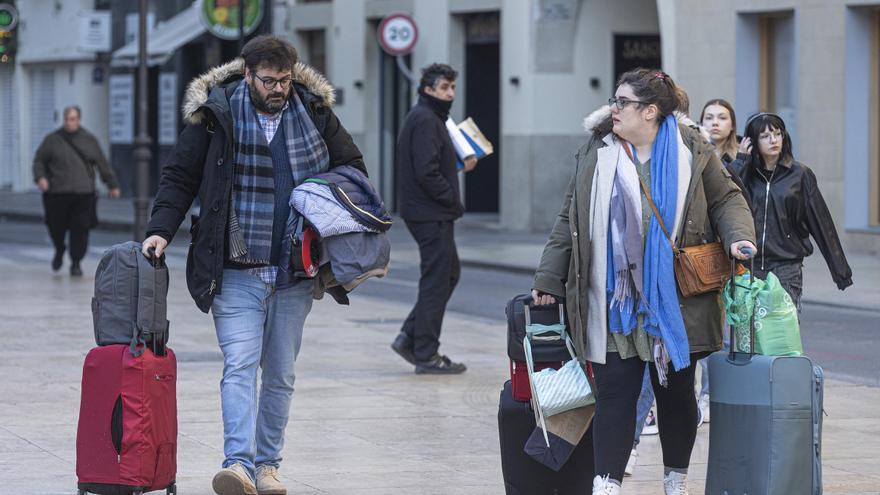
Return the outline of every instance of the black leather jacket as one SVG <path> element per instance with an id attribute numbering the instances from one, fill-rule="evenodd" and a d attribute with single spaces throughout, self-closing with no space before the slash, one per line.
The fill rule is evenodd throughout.
<path id="1" fill-rule="evenodd" d="M 757 169 L 750 158 L 734 160 L 728 167 L 731 173 L 739 177 L 745 189 L 745 193 L 752 209 L 758 243 L 758 255 L 756 259 L 756 268 L 784 262 L 797 262 L 812 254 L 813 250 L 809 237 L 813 237 L 825 259 L 834 281 L 841 290 L 852 284 L 852 272 L 844 253 L 832 218 L 818 186 L 816 177 L 810 168 L 794 160 L 779 164 L 772 173 Z"/>

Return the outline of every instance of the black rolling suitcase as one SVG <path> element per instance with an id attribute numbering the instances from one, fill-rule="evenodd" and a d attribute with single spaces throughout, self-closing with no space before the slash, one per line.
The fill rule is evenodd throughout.
<path id="1" fill-rule="evenodd" d="M 523 450 L 526 442 L 536 426 L 534 413 L 529 402 L 515 401 L 512 396 L 511 381 L 506 381 L 500 395 L 498 419 L 502 469 L 506 495 L 579 495 L 591 493 L 594 467 L 592 445 L 592 426 L 587 430 L 582 439 L 560 471 L 556 472 L 532 459 Z"/>

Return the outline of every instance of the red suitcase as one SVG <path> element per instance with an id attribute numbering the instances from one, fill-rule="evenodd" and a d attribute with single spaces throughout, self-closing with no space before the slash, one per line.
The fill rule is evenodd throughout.
<path id="1" fill-rule="evenodd" d="M 86 357 L 83 370 L 81 404 L 77 436 L 77 450 L 76 469 L 79 495 L 90 493 L 105 495 L 136 495 L 157 490 L 165 490 L 167 494 L 175 494 L 177 431 L 176 385 L 176 357 L 169 347 L 162 356 L 147 348 L 139 357 L 133 357 L 128 345 L 109 345 L 92 349 Z"/>
<path id="2" fill-rule="evenodd" d="M 510 371 L 512 396 L 515 401 L 524 402 L 530 401 L 532 396 L 528 372 L 526 362 L 510 359 Z M 564 362 L 535 363 L 535 370 L 536 372 L 546 368 L 558 369 L 564 364 Z"/>

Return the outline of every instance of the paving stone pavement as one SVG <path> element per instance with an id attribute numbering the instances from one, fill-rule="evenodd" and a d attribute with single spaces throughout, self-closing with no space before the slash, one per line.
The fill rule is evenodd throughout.
<path id="1" fill-rule="evenodd" d="M 410 307 L 381 300 L 381 286 L 369 282 L 355 293 L 350 307 L 340 307 L 329 299 L 317 303 L 307 322 L 301 355 L 297 365 L 297 386 L 280 475 L 292 494 L 503 494 L 496 420 L 498 393 L 507 375 L 504 322 L 463 316 L 450 310 L 445 321 L 442 350 L 470 367 L 466 375 L 446 377 L 417 376 L 388 347 Z M 75 494 L 75 440 L 83 357 L 94 344 L 89 301 L 94 280 L 89 272 L 80 281 L 48 272 L 49 248 L 28 247 L 33 262 L 11 262 L 0 257 L 0 337 L 0 371 L 0 494 Z M 219 381 L 222 364 L 210 317 L 197 311 L 186 292 L 182 262 L 171 260 L 172 281 L 168 309 L 172 335 L 170 344 L 179 356 L 178 388 L 179 422 L 178 481 L 181 495 L 211 495 L 210 480 L 222 461 L 222 428 L 219 403 Z M 831 381 L 827 382 L 824 445 L 825 494 L 880 494 L 880 389 Z M 656 436 L 643 438 L 636 475 L 624 483 L 626 494 L 662 494 L 659 440 Z M 703 493 L 710 424 L 700 428 L 691 469 L 691 494 Z M 87 265 L 96 266 L 95 254 Z"/>

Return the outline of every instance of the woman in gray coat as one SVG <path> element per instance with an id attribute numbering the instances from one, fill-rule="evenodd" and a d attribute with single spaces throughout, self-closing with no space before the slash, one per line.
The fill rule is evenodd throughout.
<path id="1" fill-rule="evenodd" d="M 714 151 L 695 129 L 678 123 L 672 112 L 679 106 L 677 87 L 668 75 L 657 70 L 637 69 L 621 75 L 615 96 L 606 107 L 590 116 L 585 123 L 593 138 L 577 153 L 577 166 L 537 270 L 532 293 L 536 304 L 547 304 L 565 296 L 572 337 L 582 360 L 592 362 L 598 403 L 593 425 L 596 466 L 593 494 L 618 494 L 634 433 L 636 406 L 646 363 L 656 363 L 649 368 L 658 406 L 658 418 L 665 470 L 664 488 L 666 494 L 687 494 L 687 468 L 696 435 L 696 402 L 693 390 L 695 361 L 721 348 L 721 312 L 716 292 L 682 298 L 674 279 L 672 247 L 650 205 L 648 193 L 678 247 L 691 246 L 720 240 L 734 257 L 742 259 L 745 248 L 754 249 L 754 228 L 746 202 Z"/>

